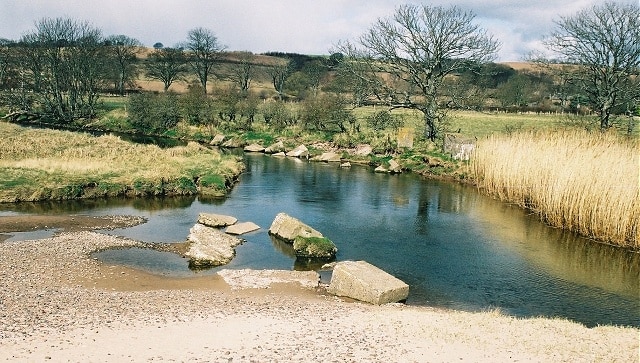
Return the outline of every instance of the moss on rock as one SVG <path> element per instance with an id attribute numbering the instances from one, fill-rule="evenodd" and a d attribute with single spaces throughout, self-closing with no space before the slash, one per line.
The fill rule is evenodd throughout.
<path id="1" fill-rule="evenodd" d="M 297 257 L 320 258 L 324 258 L 329 259 L 335 257 L 337 251 L 337 247 L 332 241 L 325 237 L 303 237 L 299 236 L 294 239 L 293 246 Z"/>

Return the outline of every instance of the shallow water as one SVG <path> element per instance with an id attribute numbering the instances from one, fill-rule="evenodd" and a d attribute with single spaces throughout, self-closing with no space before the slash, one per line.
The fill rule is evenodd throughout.
<path id="1" fill-rule="evenodd" d="M 501 203 L 479 194 L 475 189 L 455 184 L 426 180 L 415 175 L 390 175 L 373 173 L 372 168 L 357 166 L 342 170 L 336 164 L 310 163 L 296 159 L 246 155 L 247 170 L 225 200 L 203 200 L 192 198 L 93 201 L 11 205 L 12 213 L 73 213 L 95 215 L 130 214 L 146 216 L 150 222 L 133 228 L 105 232 L 151 242 L 183 242 L 200 212 L 234 215 L 241 221 L 252 221 L 263 228 L 242 237 L 247 241 L 237 248 L 237 256 L 226 268 L 256 268 L 301 269 L 313 267 L 295 259 L 290 247 L 270 238 L 267 231 L 276 214 L 283 211 L 310 225 L 335 242 L 339 249 L 337 260 L 366 260 L 410 284 L 408 303 L 469 310 L 501 309 L 505 313 L 521 316 L 551 316 L 568 318 L 588 325 L 609 324 L 640 326 L 640 255 L 591 242 L 568 232 L 548 227 L 518 208 Z M 133 249 L 107 251 L 96 255 L 103 261 L 128 265 L 163 275 L 180 276 L 214 273 L 217 269 L 195 272 L 188 269 L 186 260 L 169 253 Z"/>

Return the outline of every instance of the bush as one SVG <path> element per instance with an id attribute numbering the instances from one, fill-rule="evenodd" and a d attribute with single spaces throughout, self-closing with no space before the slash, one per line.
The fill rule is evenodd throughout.
<path id="1" fill-rule="evenodd" d="M 366 122 L 367 126 L 377 131 L 380 131 L 389 128 L 396 130 L 403 126 L 404 122 L 400 119 L 389 112 L 390 111 L 380 111 L 367 117 Z"/>
<path id="2" fill-rule="evenodd" d="M 170 93 L 160 95 L 149 93 L 141 93 L 130 97 L 128 112 L 131 125 L 139 131 L 144 133 L 157 134 L 161 134 L 174 127 L 178 124 L 180 117 L 179 107 L 177 98 L 174 94 Z"/>
<path id="3" fill-rule="evenodd" d="M 304 128 L 308 130 L 318 131 L 339 132 L 344 132 L 355 129 L 356 122 L 356 118 L 351 111 L 346 109 L 348 102 L 344 97 L 340 95 L 325 94 L 320 96 L 308 99 L 303 102 L 301 114 L 300 118 Z"/>
<path id="4" fill-rule="evenodd" d="M 261 110 L 265 123 L 277 130 L 282 130 L 289 126 L 295 125 L 296 121 L 294 116 L 292 112 L 288 110 L 283 102 L 266 102 L 261 109 Z"/>

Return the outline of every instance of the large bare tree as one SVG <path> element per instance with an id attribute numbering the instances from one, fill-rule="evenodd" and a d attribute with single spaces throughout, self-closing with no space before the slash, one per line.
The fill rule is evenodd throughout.
<path id="1" fill-rule="evenodd" d="M 142 50 L 142 46 L 141 42 L 134 38 L 129 37 L 125 35 L 111 35 L 105 41 L 108 48 L 109 57 L 112 62 L 114 71 L 114 76 L 117 90 L 120 95 L 124 95 L 127 83 L 132 83 L 138 75 L 138 71 L 136 64 L 138 60 L 137 56 Z"/>
<path id="2" fill-rule="evenodd" d="M 378 20 L 356 43 L 344 42 L 337 45 L 337 51 L 345 55 L 342 65 L 352 79 L 356 80 L 361 88 L 367 90 L 367 95 L 387 104 L 392 108 L 409 108 L 423 112 L 425 125 L 425 135 L 432 141 L 436 139 L 439 124 L 445 114 L 439 102 L 445 82 L 445 78 L 467 68 L 472 64 L 482 63 L 491 60 L 499 47 L 499 43 L 483 29 L 474 23 L 475 15 L 456 7 L 435 7 L 424 5 L 404 5 L 397 8 L 392 17 Z"/>
<path id="3" fill-rule="evenodd" d="M 221 52 L 226 48 L 219 43 L 217 38 L 211 30 L 199 27 L 188 31 L 187 40 L 184 46 L 188 52 L 189 62 L 193 70 L 196 74 L 203 88 L 205 93 L 207 93 L 207 83 L 212 73 L 213 68 L 218 61 Z"/>
<path id="4" fill-rule="evenodd" d="M 79 118 L 92 118 L 95 114 L 99 92 L 105 79 L 106 53 L 101 30 L 88 23 L 68 18 L 44 18 L 37 22 L 35 30 L 25 35 L 20 42 L 22 47 L 29 56 L 25 58 L 25 66 L 33 71 L 33 90 L 37 92 L 37 101 L 32 104 L 32 110 L 60 122 L 70 122 Z"/>
<path id="5" fill-rule="evenodd" d="M 248 52 L 240 52 L 236 63 L 232 65 L 230 70 L 223 77 L 237 86 L 245 95 L 249 90 L 250 85 L 255 72 L 252 53 Z"/>
<path id="6" fill-rule="evenodd" d="M 640 6 L 636 4 L 623 4 L 607 2 L 579 12 L 573 16 L 561 18 L 557 23 L 557 28 L 546 41 L 548 47 L 560 56 L 559 61 L 576 65 L 567 74 L 570 82 L 578 86 L 585 93 L 590 106 L 598 113 L 601 130 L 611 127 L 611 115 L 616 108 L 631 109 L 637 106 L 640 99 Z"/>
<path id="7" fill-rule="evenodd" d="M 289 59 L 283 59 L 276 64 L 270 67 L 267 72 L 271 78 L 273 86 L 277 93 L 280 100 L 283 100 L 284 94 L 284 87 L 288 77 L 292 74 L 293 68 L 292 61 Z"/>
<path id="8" fill-rule="evenodd" d="M 182 79 L 187 72 L 187 68 L 186 59 L 183 51 L 178 48 L 158 48 L 153 51 L 148 58 L 145 66 L 147 77 L 163 82 L 165 93 L 173 83 Z"/>

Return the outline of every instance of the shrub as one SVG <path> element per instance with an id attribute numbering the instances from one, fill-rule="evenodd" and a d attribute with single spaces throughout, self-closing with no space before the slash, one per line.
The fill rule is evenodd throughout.
<path id="1" fill-rule="evenodd" d="M 342 95 L 324 94 L 323 95 L 305 100 L 302 105 L 300 119 L 305 129 L 310 130 L 336 132 L 344 132 L 355 129 L 356 122 L 356 118 L 351 111 L 346 109 L 348 102 Z"/>
<path id="2" fill-rule="evenodd" d="M 266 102 L 261 109 L 265 123 L 277 130 L 282 130 L 289 126 L 296 124 L 295 118 L 292 112 L 288 110 L 283 102 Z"/>
<path id="3" fill-rule="evenodd" d="M 152 133 L 160 134 L 176 126 L 179 121 L 180 117 L 179 107 L 177 98 L 173 93 L 162 94 L 143 93 L 131 96 L 129 103 L 129 108 L 128 112 L 131 125 L 139 131 L 145 133 Z"/>
<path id="4" fill-rule="evenodd" d="M 366 120 L 367 126 L 377 131 L 380 131 L 389 128 L 396 130 L 404 125 L 403 121 L 389 112 L 390 111 L 380 111 L 368 116 Z"/>

